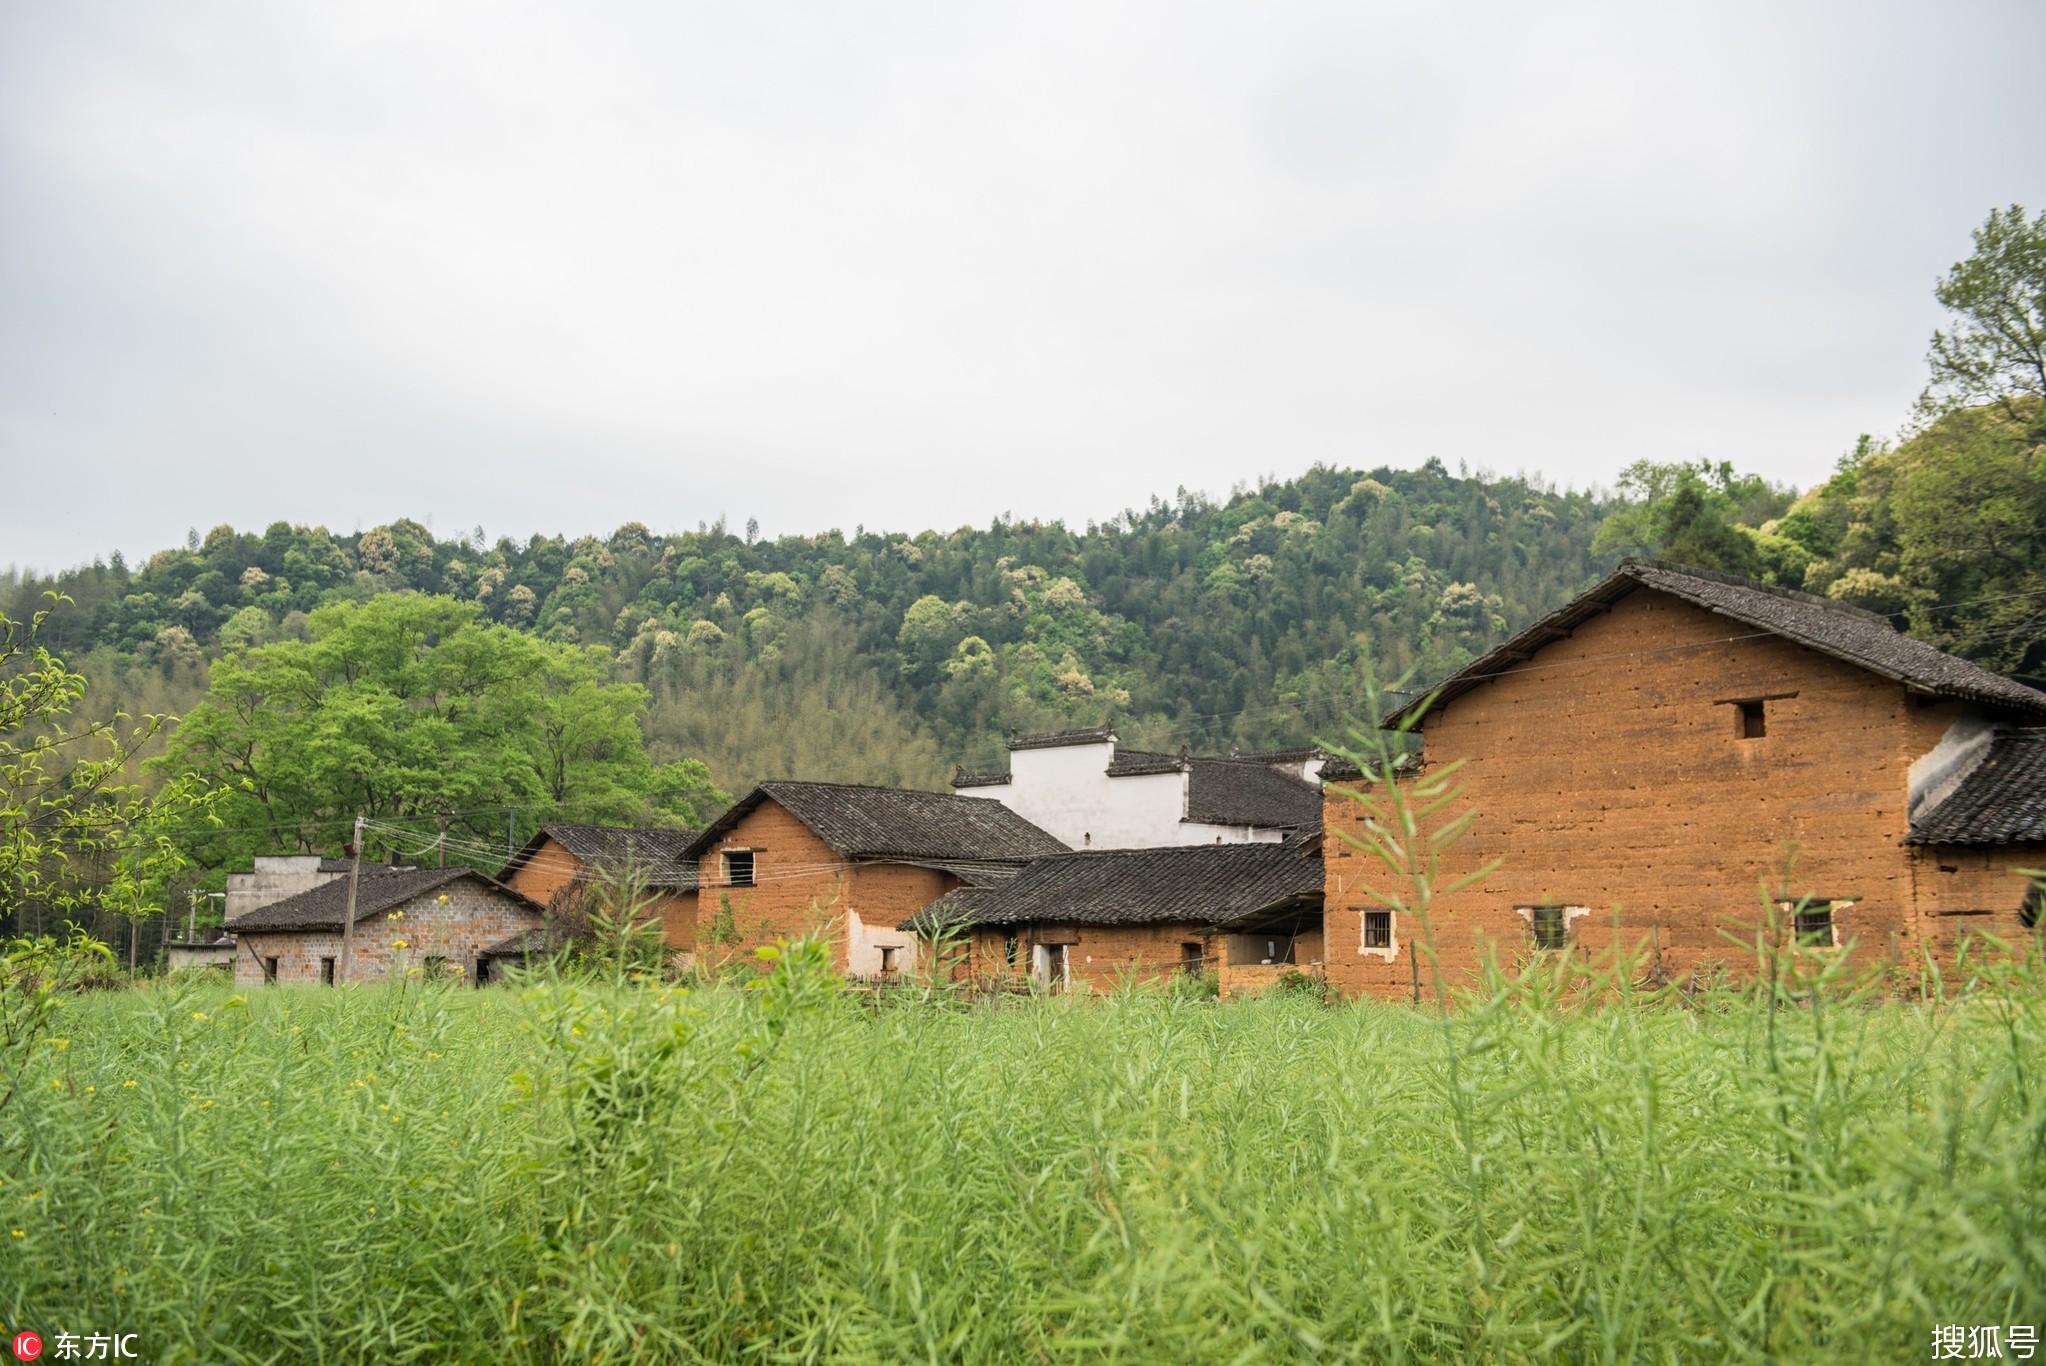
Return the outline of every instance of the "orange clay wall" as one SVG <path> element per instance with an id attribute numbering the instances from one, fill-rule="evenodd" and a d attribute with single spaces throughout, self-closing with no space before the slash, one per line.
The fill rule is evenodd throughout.
<path id="1" fill-rule="evenodd" d="M 747 813 L 700 863 L 700 889 L 694 922 L 694 947 L 699 965 L 709 968 L 750 958 L 755 949 L 780 937 L 796 937 L 834 925 L 834 968 L 847 970 L 845 923 L 848 913 L 857 914 L 868 929 L 884 931 L 888 940 L 914 945 L 913 936 L 893 934 L 893 927 L 959 884 L 957 879 L 935 870 L 892 864 L 854 865 L 845 863 L 806 826 L 769 798 Z M 747 848 L 754 852 L 756 886 L 739 888 L 726 885 L 723 852 Z M 730 904 L 730 940 L 720 943 L 717 937 L 726 897 Z"/>
<path id="2" fill-rule="evenodd" d="M 1498 858 L 1502 865 L 1471 888 L 1437 900 L 1433 921 L 1440 960 L 1451 983 L 1470 981 L 1488 942 L 1506 967 L 1534 953 L 1530 924 L 1514 908 L 1547 902 L 1589 909 L 1569 923 L 1572 945 L 1595 952 L 1622 940 L 1660 948 L 1664 970 L 1680 975 L 1723 964 L 1738 972 L 1754 962 L 1721 932 L 1752 940 L 1761 915 L 1760 887 L 1777 896 L 1855 900 L 1835 921 L 1854 954 L 1908 957 L 1939 943 L 1918 912 L 1917 886 L 1927 880 L 1904 845 L 1909 765 L 1933 747 L 1962 708 L 1912 699 L 1899 684 L 1648 590 L 1636 591 L 1517 669 L 1444 704 L 1424 725 L 1428 773 L 1464 759 L 1458 778 L 1476 822 L 1444 866 L 1444 883 Z M 1326 951 L 1330 981 L 1345 995 L 1409 996 L 1417 924 L 1397 922 L 1393 952 L 1363 950 L 1364 885 L 1384 880 L 1386 869 L 1340 837 L 1358 832 L 1361 808 L 1331 790 L 1326 805 Z M 1766 735 L 1739 739 L 1734 699 L 1765 698 Z M 1962 895 L 2017 906 L 2021 887 L 1993 890 L 2001 875 L 1987 871 Z"/>
<path id="3" fill-rule="evenodd" d="M 531 858 L 514 872 L 504 883 L 542 906 L 549 906 L 555 896 L 570 885 L 583 869 L 580 861 L 552 838 L 545 838 Z M 651 911 L 661 922 L 665 939 L 671 947 L 684 950 L 691 948 L 695 939 L 697 894 L 693 891 L 656 891 Z"/>

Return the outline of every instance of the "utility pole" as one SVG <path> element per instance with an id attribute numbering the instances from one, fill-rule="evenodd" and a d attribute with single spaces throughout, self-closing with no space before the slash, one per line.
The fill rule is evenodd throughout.
<path id="1" fill-rule="evenodd" d="M 347 982 L 351 971 L 355 918 L 364 833 L 364 819 L 359 813 L 355 819 L 351 866 L 344 918 L 339 982 Z"/>
<path id="2" fill-rule="evenodd" d="M 196 933 L 196 904 L 199 894 L 195 887 L 190 892 L 190 906 L 188 913 L 187 943 L 194 942 Z"/>
<path id="3" fill-rule="evenodd" d="M 507 861 L 514 857 L 516 852 L 515 832 L 517 808 L 508 808 L 507 845 Z"/>
<path id="4" fill-rule="evenodd" d="M 438 816 L 437 866 L 444 869 L 446 865 L 446 846 L 448 818 L 444 813 Z"/>

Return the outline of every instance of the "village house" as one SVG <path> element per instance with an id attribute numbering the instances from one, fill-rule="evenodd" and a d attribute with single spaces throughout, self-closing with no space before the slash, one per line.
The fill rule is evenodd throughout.
<path id="1" fill-rule="evenodd" d="M 314 855 L 255 855 L 250 871 L 227 874 L 225 892 L 205 894 L 221 897 L 224 922 L 345 875 L 350 862 Z M 185 937 L 164 943 L 165 970 L 175 972 L 200 968 L 232 968 L 238 950 L 226 925 L 199 927 L 188 923 Z"/>
<path id="2" fill-rule="evenodd" d="M 398 868 L 366 863 L 356 888 L 352 963 L 345 980 L 376 981 L 416 969 L 428 977 L 464 976 L 480 985 L 494 977 L 497 960 L 522 955 L 544 923 L 542 906 L 491 878 L 466 868 Z M 231 919 L 226 928 L 236 937 L 235 982 L 243 986 L 294 982 L 332 985 L 342 979 L 343 931 L 350 879 L 344 874 Z"/>
<path id="3" fill-rule="evenodd" d="M 710 968 L 744 959 L 764 943 L 830 929 L 836 969 L 852 977 L 883 978 L 908 971 L 915 963 L 916 937 L 897 928 L 903 919 L 957 887 L 990 885 L 1010 877 L 1033 859 L 1065 850 L 1059 841 L 1000 804 L 940 793 L 811 782 L 775 781 L 759 784 L 693 841 L 684 854 L 697 862 L 699 897 L 689 939 L 698 963 Z"/>
<path id="4" fill-rule="evenodd" d="M 551 909 L 606 879 L 634 883 L 648 906 L 648 915 L 658 917 L 669 945 L 687 950 L 695 926 L 698 867 L 687 851 L 699 831 L 673 828 L 633 828 L 580 824 L 547 824 L 510 858 L 496 880 L 534 902 Z"/>
<path id="5" fill-rule="evenodd" d="M 1122 749 L 1112 727 L 1033 735 L 1012 735 L 1007 743 L 1009 766 L 1006 772 L 957 772 L 953 784 L 957 795 L 1000 802 L 1072 849 L 1122 849 L 1239 842 L 1277 842 L 1320 823 L 1321 805 L 1317 774 L 1326 756 L 1309 748 L 1225 759 Z"/>
<path id="6" fill-rule="evenodd" d="M 1007 882 L 957 888 L 899 926 L 927 937 L 950 935 L 953 976 L 986 980 L 1024 976 L 1048 990 L 1103 990 L 1128 982 L 1161 982 L 1176 974 L 1214 974 L 1223 995 L 1239 995 L 1269 985 L 1288 970 L 1317 975 L 1322 960 L 1322 872 L 1318 836 L 1276 844 L 1259 841 L 1128 850 L 1085 850 L 1037 859 Z"/>
<path id="7" fill-rule="evenodd" d="M 1480 882 L 1436 900 L 1432 921 L 1441 963 L 1452 982 L 1470 979 L 1487 944 L 1503 964 L 1568 947 L 1595 953 L 1619 940 L 1655 955 L 1666 973 L 1752 969 L 1754 940 L 1770 901 L 1810 950 L 1911 964 L 1925 955 L 1948 962 L 1968 934 L 2031 935 L 2040 903 L 2021 869 L 2046 866 L 2046 731 L 2046 696 L 1897 632 L 1885 618 L 1825 599 L 1680 567 L 1632 563 L 1445 681 L 1437 693 L 1385 718 L 1388 726 L 1417 714 L 1426 771 L 1455 761 L 1473 826 L 1442 868 L 1445 882 L 1499 860 Z M 1327 976 L 1343 994 L 1407 997 L 1431 976 L 1413 957 L 1419 930 L 1370 895 L 1387 871 L 1341 837 L 1358 833 L 1361 809 L 1340 790 L 1355 768 L 1327 766 L 1325 908 Z"/>

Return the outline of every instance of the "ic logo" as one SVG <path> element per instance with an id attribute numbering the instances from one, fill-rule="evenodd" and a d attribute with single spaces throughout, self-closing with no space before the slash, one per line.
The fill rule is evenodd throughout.
<path id="1" fill-rule="evenodd" d="M 42 1341 L 36 1333 L 29 1331 L 21 1331 L 14 1337 L 12 1345 L 14 1354 L 21 1361 L 32 1361 L 39 1357 L 42 1351 Z"/>

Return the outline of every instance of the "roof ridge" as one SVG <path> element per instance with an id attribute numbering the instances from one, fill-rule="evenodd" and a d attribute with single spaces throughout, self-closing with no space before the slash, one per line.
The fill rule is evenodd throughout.
<path id="1" fill-rule="evenodd" d="M 1627 557 L 1620 562 L 1619 571 L 1630 573 L 1638 569 L 1653 570 L 1691 577 L 1749 590 L 1884 625 L 1894 632 L 1896 628 L 1889 615 L 1879 613 L 1844 602 L 1796 589 L 1763 583 L 1740 575 L 1664 560 Z"/>

